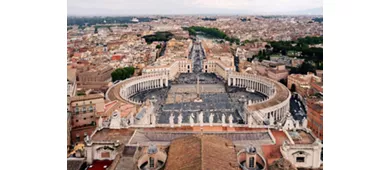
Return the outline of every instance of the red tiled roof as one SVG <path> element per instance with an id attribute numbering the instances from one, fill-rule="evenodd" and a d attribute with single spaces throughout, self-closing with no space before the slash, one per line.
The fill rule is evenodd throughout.
<path id="1" fill-rule="evenodd" d="M 92 162 L 91 166 L 88 167 L 87 170 L 106 170 L 107 167 L 109 167 L 113 161 L 109 160 L 95 160 L 97 161 L 93 161 L 93 164 Z M 105 165 L 106 167 L 105 169 L 104 167 Z"/>
<path id="2" fill-rule="evenodd" d="M 280 148 L 282 145 L 284 141 L 288 140 L 288 138 L 284 132 L 282 131 L 275 130 L 271 131 L 273 136 L 274 136 L 276 142 L 275 145 L 265 145 L 261 146 L 262 148 L 262 150 L 267 161 L 268 166 L 269 165 L 276 160 L 277 160 L 280 158 L 282 158 L 282 154 L 280 152 Z"/>
<path id="3" fill-rule="evenodd" d="M 232 141 L 217 136 L 211 135 L 196 135 L 192 136 L 188 136 L 173 140 L 171 144 L 169 149 L 169 153 L 165 169 L 178 169 L 199 170 L 203 169 L 222 170 L 239 170 L 239 166 L 236 159 L 236 154 L 234 148 L 230 148 L 230 146 L 233 146 Z"/>

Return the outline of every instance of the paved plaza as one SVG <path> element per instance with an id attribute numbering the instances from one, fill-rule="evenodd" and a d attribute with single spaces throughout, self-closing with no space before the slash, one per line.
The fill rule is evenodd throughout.
<path id="1" fill-rule="evenodd" d="M 232 114 L 234 123 L 244 123 L 242 118 L 244 102 L 250 100 L 254 101 L 259 100 L 263 100 L 267 98 L 264 94 L 257 92 L 248 92 L 245 88 L 231 87 L 226 85 L 222 80 L 212 73 L 201 73 L 197 74 L 193 73 L 183 73 L 166 88 L 149 90 L 138 93 L 132 97 L 133 100 L 145 102 L 148 99 L 156 99 L 155 106 L 155 110 L 157 118 L 157 122 L 161 124 L 168 124 L 171 113 L 175 116 L 174 123 L 178 123 L 177 118 L 181 112 L 183 118 L 182 123 L 189 123 L 189 116 L 193 114 L 195 122 L 198 122 L 198 115 L 202 110 L 203 114 L 203 123 L 209 123 L 209 118 L 210 114 L 214 114 L 213 121 L 215 123 L 222 123 L 222 116 L 225 115 L 225 123 L 229 122 L 228 117 Z M 202 102 L 193 102 L 198 97 L 197 86 L 197 75 L 199 75 L 199 96 L 202 100 Z"/>

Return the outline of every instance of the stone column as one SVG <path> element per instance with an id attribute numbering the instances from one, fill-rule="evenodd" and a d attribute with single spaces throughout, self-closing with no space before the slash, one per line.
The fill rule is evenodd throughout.
<path id="1" fill-rule="evenodd" d="M 93 155 L 92 151 L 93 153 L 92 146 L 87 146 L 85 147 L 86 151 L 86 156 L 87 160 L 85 161 L 89 164 L 92 164 L 93 160 Z"/>

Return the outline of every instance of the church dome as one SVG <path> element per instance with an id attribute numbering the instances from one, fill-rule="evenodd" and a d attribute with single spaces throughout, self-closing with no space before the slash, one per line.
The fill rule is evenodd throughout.
<path id="1" fill-rule="evenodd" d="M 154 154 L 158 152 L 157 146 L 155 144 L 151 144 L 148 148 L 148 154 Z"/>
<path id="2" fill-rule="evenodd" d="M 256 153 L 256 148 L 252 145 L 251 145 L 247 147 L 246 150 L 247 153 Z"/>

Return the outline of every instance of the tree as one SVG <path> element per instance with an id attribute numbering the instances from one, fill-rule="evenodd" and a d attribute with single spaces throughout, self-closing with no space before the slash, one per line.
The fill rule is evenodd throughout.
<path id="1" fill-rule="evenodd" d="M 117 71 L 116 70 L 111 73 L 112 81 L 114 82 L 118 80 L 120 80 L 120 78 Z"/>
<path id="2" fill-rule="evenodd" d="M 161 45 L 159 44 L 155 47 L 158 49 L 162 48 L 161 47 Z"/>
<path id="3" fill-rule="evenodd" d="M 287 86 L 287 79 L 281 79 L 279 82 L 286 86 Z"/>
<path id="4" fill-rule="evenodd" d="M 281 50 L 281 54 L 285 56 L 286 54 L 287 56 L 287 54 L 286 50 L 282 49 L 284 50 Z"/>

